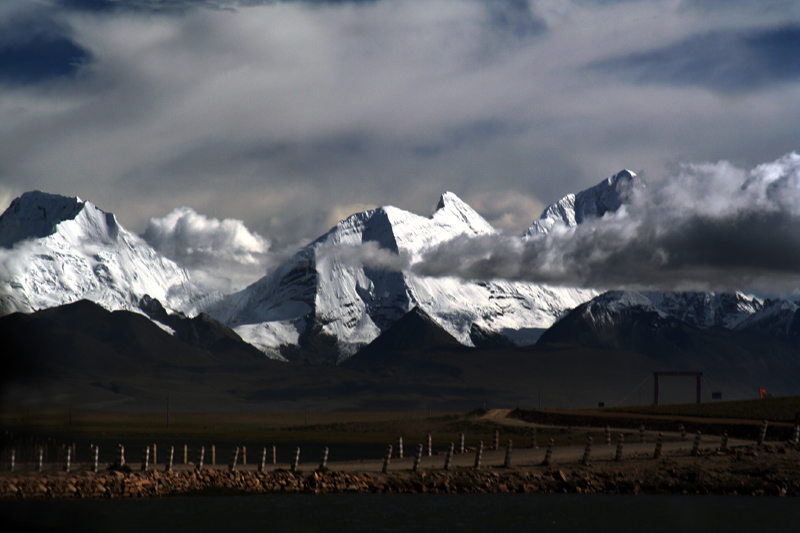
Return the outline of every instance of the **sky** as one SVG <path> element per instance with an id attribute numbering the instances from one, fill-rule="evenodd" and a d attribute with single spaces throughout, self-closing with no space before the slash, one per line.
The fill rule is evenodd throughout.
<path id="1" fill-rule="evenodd" d="M 224 246 L 231 261 L 257 271 L 273 252 L 316 237 L 353 212 L 386 204 L 429 215 L 443 192 L 452 191 L 508 235 L 521 235 L 546 205 L 628 167 L 660 191 L 670 190 L 669 183 L 692 176 L 692 191 L 737 202 L 728 189 L 766 165 L 775 164 L 800 147 L 800 4 L 795 0 L 731 1 L 671 0 L 297 0 L 4 0 L 0 5 L 0 209 L 23 192 L 35 189 L 83 198 L 116 215 L 123 225 L 178 257 L 188 258 L 186 249 L 203 249 L 211 258 Z M 721 190 L 703 187 L 710 174 Z M 448 261 L 439 261 L 429 272 L 442 272 Z"/>

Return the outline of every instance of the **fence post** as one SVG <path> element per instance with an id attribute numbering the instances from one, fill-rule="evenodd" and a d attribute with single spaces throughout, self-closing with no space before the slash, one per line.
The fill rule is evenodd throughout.
<path id="1" fill-rule="evenodd" d="M 300 451 L 300 446 L 296 447 L 295 453 L 294 460 L 292 464 L 292 472 L 297 472 L 299 467 Z"/>
<path id="2" fill-rule="evenodd" d="M 92 471 L 95 473 L 99 472 L 98 471 L 99 449 L 99 446 L 95 445 L 93 445 L 92 452 L 93 456 L 92 461 Z"/>
<path id="3" fill-rule="evenodd" d="M 212 444 L 211 449 L 211 464 L 212 466 L 216 466 L 216 449 L 215 445 Z"/>
<path id="4" fill-rule="evenodd" d="M 542 463 L 543 466 L 549 466 L 551 463 L 554 444 L 554 439 L 550 438 L 548 442 L 548 446 L 546 450 L 545 456 Z"/>
<path id="5" fill-rule="evenodd" d="M 388 445 L 386 449 L 382 470 L 382 473 L 387 473 L 388 469 L 391 459 L 393 449 L 393 445 Z"/>
<path id="6" fill-rule="evenodd" d="M 623 434 L 619 434 L 618 436 L 618 440 L 615 457 L 615 461 L 619 462 L 620 461 L 622 460 L 624 440 L 624 436 Z"/>
<path id="7" fill-rule="evenodd" d="M 419 469 L 421 461 L 423 450 L 423 444 L 419 443 L 421 444 L 418 444 L 417 450 L 412 468 L 412 472 L 417 472 Z"/>
<path id="8" fill-rule="evenodd" d="M 170 446 L 170 449 L 168 457 L 168 461 L 165 470 L 170 473 L 173 469 L 174 453 L 174 446 Z"/>
<path id="9" fill-rule="evenodd" d="M 426 438 L 427 446 L 427 456 L 430 457 L 432 456 L 432 438 L 431 434 L 428 434 Z"/>
<path id="10" fill-rule="evenodd" d="M 186 444 L 184 444 L 183 449 L 183 459 L 182 464 L 186 465 L 187 463 L 188 465 L 188 445 Z"/>
<path id="11" fill-rule="evenodd" d="M 319 470 L 325 470 L 327 469 L 327 465 L 329 452 L 329 447 L 324 447 L 323 452 L 320 464 Z"/>
<path id="12" fill-rule="evenodd" d="M 510 468 L 511 464 L 512 448 L 512 440 L 508 440 L 507 443 L 504 465 L 505 468 Z"/>
<path id="13" fill-rule="evenodd" d="M 72 451 L 72 447 L 68 446 L 67 449 L 65 465 L 65 469 L 64 469 L 66 473 L 69 473 L 71 468 Z"/>
<path id="14" fill-rule="evenodd" d="M 247 453 L 246 446 L 243 446 L 241 447 L 242 451 L 242 465 L 245 466 L 247 465 Z"/>
<path id="15" fill-rule="evenodd" d="M 232 453 L 231 459 L 229 465 L 229 471 L 235 471 L 238 460 L 240 449 L 239 447 L 235 447 Z"/>
<path id="16" fill-rule="evenodd" d="M 142 459 L 141 470 L 143 471 L 148 471 L 149 461 L 150 450 L 149 446 L 145 446 L 142 453 Z"/>
<path id="17" fill-rule="evenodd" d="M 762 422 L 762 426 L 759 434 L 758 443 L 759 446 L 763 445 L 764 441 L 765 441 L 768 424 L 767 420 L 763 420 Z"/>
<path id="18" fill-rule="evenodd" d="M 123 445 L 119 444 L 118 446 L 117 461 L 117 466 L 121 467 L 125 465 L 125 456 L 124 454 L 125 450 Z"/>
<path id="19" fill-rule="evenodd" d="M 692 456 L 696 456 L 699 452 L 699 448 L 701 439 L 701 431 L 698 430 L 695 437 L 692 450 L 691 449 L 691 454 Z"/>
<path id="20" fill-rule="evenodd" d="M 277 449 L 276 445 L 273 445 L 272 448 L 272 464 L 275 465 L 277 464 Z"/>
<path id="21" fill-rule="evenodd" d="M 198 463 L 196 468 L 199 470 L 202 470 L 204 466 L 205 447 L 201 446 L 198 453 Z"/>
<path id="22" fill-rule="evenodd" d="M 582 464 L 584 465 L 588 465 L 592 449 L 592 444 L 593 440 L 591 436 L 588 436 L 582 460 Z"/>
<path id="23" fill-rule="evenodd" d="M 454 451 L 454 447 L 455 447 L 454 443 L 450 443 L 448 449 L 446 456 L 444 467 L 444 470 L 449 470 L 451 465 L 452 456 Z"/>
<path id="24" fill-rule="evenodd" d="M 397 457 L 399 458 L 403 458 L 403 439 L 402 437 L 398 437 L 397 442 Z"/>
<path id="25" fill-rule="evenodd" d="M 267 451 L 267 448 L 263 447 L 261 459 L 258 472 L 263 473 L 265 470 Z"/>
<path id="26" fill-rule="evenodd" d="M 459 436 L 459 449 L 458 453 L 461 454 L 465 453 L 465 437 L 464 433 L 460 433 Z"/>
<path id="27" fill-rule="evenodd" d="M 663 433 L 659 432 L 658 434 L 657 441 L 655 449 L 653 458 L 656 459 L 660 458 L 662 453 L 663 441 Z"/>
<path id="28" fill-rule="evenodd" d="M 482 459 L 483 445 L 483 441 L 479 441 L 478 445 L 476 449 L 476 453 L 474 467 L 477 469 L 481 468 Z"/>
<path id="29" fill-rule="evenodd" d="M 154 467 L 155 468 L 157 464 L 157 446 L 154 442 L 154 444 L 152 444 L 152 455 L 151 457 L 152 463 Z"/>

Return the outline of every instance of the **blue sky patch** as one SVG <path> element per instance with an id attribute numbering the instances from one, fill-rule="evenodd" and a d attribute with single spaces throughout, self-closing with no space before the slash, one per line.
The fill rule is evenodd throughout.
<path id="1" fill-rule="evenodd" d="M 658 49 L 590 63 L 589 68 L 629 78 L 638 83 L 651 83 L 680 86 L 699 86 L 722 92 L 737 93 L 763 89 L 775 84 L 800 80 L 800 26 L 787 26 L 753 31 L 723 31 L 693 36 L 680 42 Z"/>
<path id="2" fill-rule="evenodd" d="M 41 83 L 54 79 L 72 76 L 91 58 L 90 52 L 70 39 L 69 30 L 46 17 L 28 16 L 30 17 L 13 17 L 0 24 L 0 83 L 8 85 L 20 85 Z"/>

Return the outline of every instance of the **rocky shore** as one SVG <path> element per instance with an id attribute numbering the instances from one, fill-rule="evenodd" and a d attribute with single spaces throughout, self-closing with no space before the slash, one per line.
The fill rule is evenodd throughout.
<path id="1" fill-rule="evenodd" d="M 292 471 L 280 469 L 267 472 L 230 470 L 221 467 L 168 472 L 156 470 L 126 472 L 117 470 L 38 473 L 34 471 L 3 472 L 0 476 L 0 498 L 131 498 L 248 493 L 304 493 L 317 494 L 351 492 L 360 493 L 590 493 L 621 494 L 700 494 L 800 496 L 800 448 L 796 444 L 775 444 L 741 447 L 725 451 L 706 449 L 695 456 L 684 454 L 666 454 L 657 460 L 648 454 L 641 454 L 618 461 L 602 459 L 585 465 L 575 462 L 542 466 L 537 464 L 502 467 L 475 468 L 460 466 L 448 470 L 429 468 L 416 472 L 400 469 L 386 473 L 337 471 L 335 462 L 328 471 Z"/>

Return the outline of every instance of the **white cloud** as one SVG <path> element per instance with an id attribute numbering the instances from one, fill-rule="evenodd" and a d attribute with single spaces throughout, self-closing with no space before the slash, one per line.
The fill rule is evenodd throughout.
<path id="1" fill-rule="evenodd" d="M 189 207 L 177 208 L 162 218 L 152 218 L 142 237 L 157 250 L 186 268 L 201 282 L 223 291 L 235 290 L 264 276 L 270 244 L 268 240 L 247 229 L 242 221 L 233 219 L 218 220 L 199 214 Z"/>
<path id="2" fill-rule="evenodd" d="M 534 235 L 527 239 L 499 236 L 454 239 L 435 248 L 410 268 L 420 274 L 438 276 L 459 276 L 469 279 L 509 279 L 608 289 L 628 289 L 742 291 L 761 291 L 769 293 L 791 293 L 800 283 L 800 154 L 790 153 L 772 162 L 760 165 L 748 171 L 724 161 L 713 164 L 688 165 L 675 177 L 635 189 L 630 201 L 617 211 L 570 228 L 557 222 L 549 233 Z"/>
<path id="3" fill-rule="evenodd" d="M 585 67 L 595 61 L 668 46 L 700 33 L 798 24 L 797 10 L 755 12 L 744 3 L 711 12 L 672 0 L 616 2 L 513 2 L 515 19 L 496 15 L 500 3 L 480 0 L 385 0 L 378 2 L 320 4 L 278 2 L 229 10 L 195 9 L 161 14 L 144 10 L 70 11 L 57 14 L 76 42 L 94 58 L 75 78 L 45 86 L 0 88 L 0 180 L 15 190 L 39 189 L 84 197 L 115 213 L 126 226 L 142 232 L 151 217 L 183 203 L 219 219 L 234 216 L 281 244 L 314 237 L 328 229 L 333 205 L 391 205 L 426 213 L 445 189 L 476 200 L 507 190 L 548 203 L 623 168 L 646 169 L 650 177 L 666 176 L 679 162 L 728 159 L 741 166 L 772 159 L 797 147 L 800 136 L 800 87 L 794 82 L 732 97 L 697 86 L 638 85 Z M 539 211 L 524 216 L 521 203 L 504 219 L 487 199 L 488 216 L 512 233 L 522 232 Z M 516 22 L 528 15 L 528 34 Z"/>
<path id="4" fill-rule="evenodd" d="M 0 183 L 0 215 L 9 207 L 11 202 L 21 194 L 13 189 L 4 186 Z"/>

